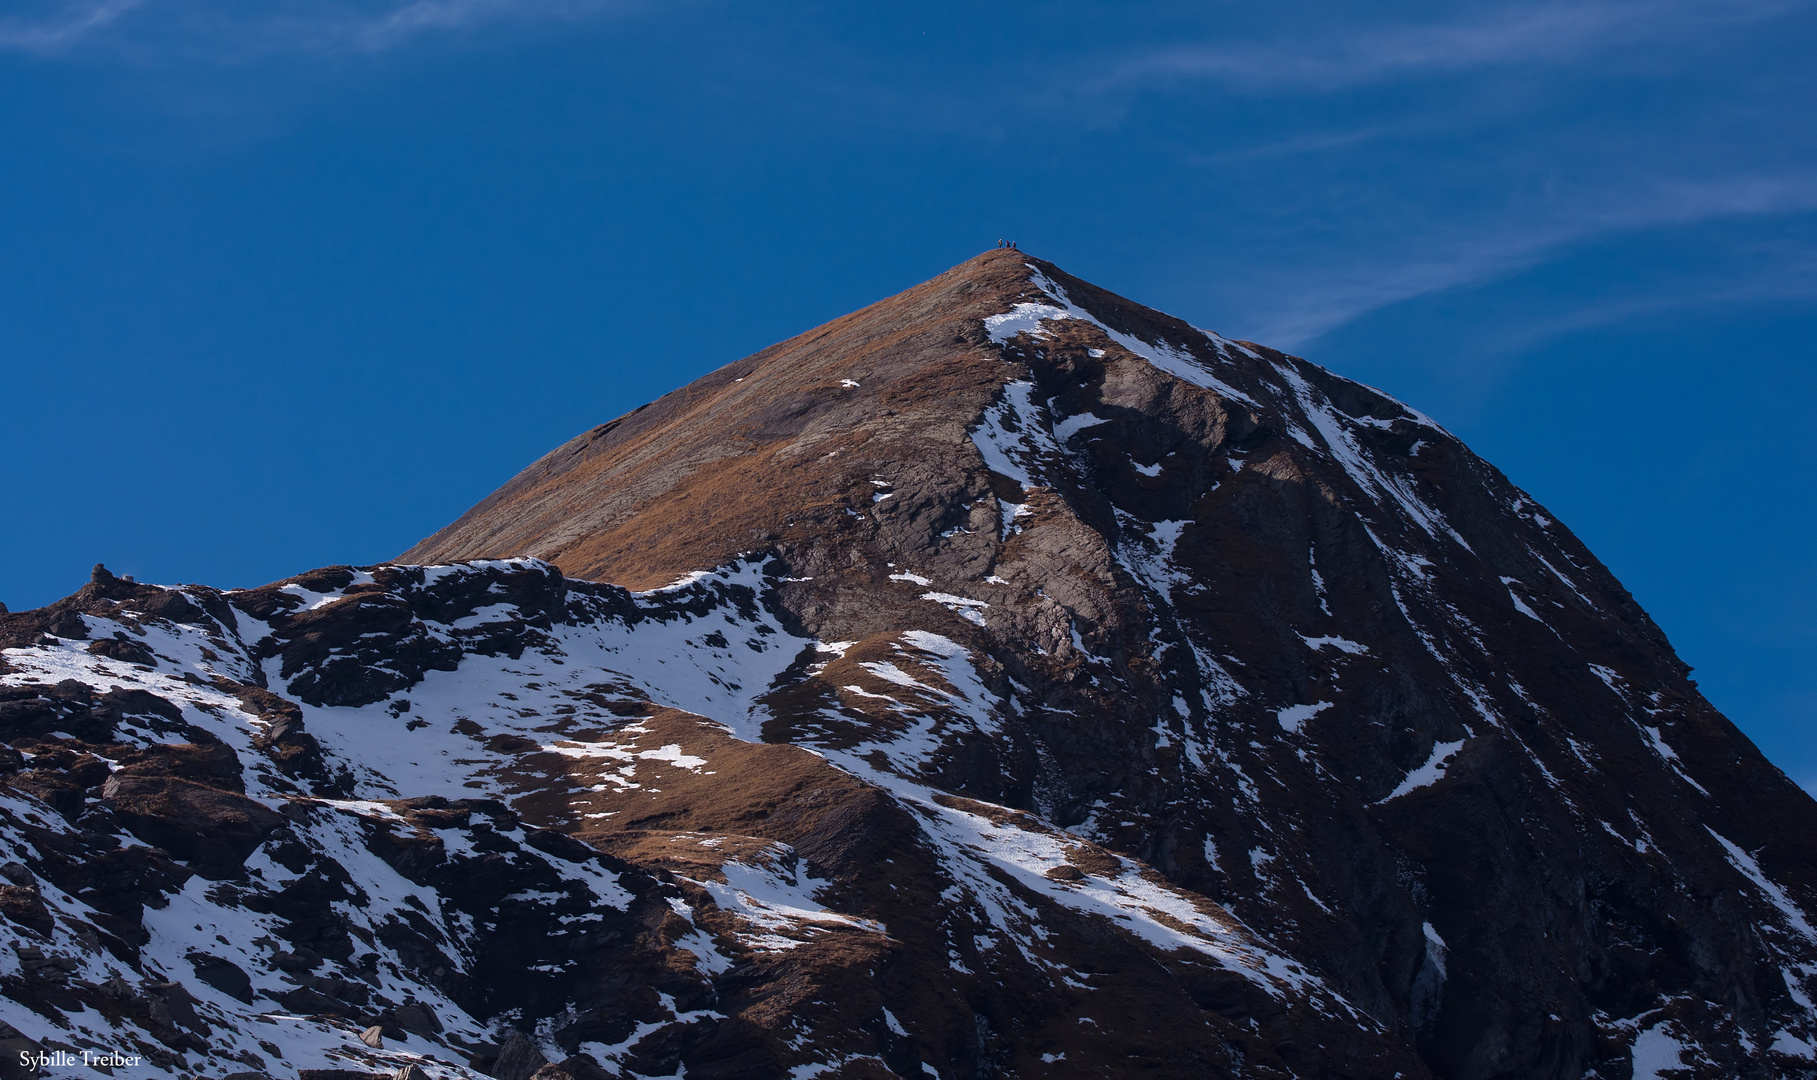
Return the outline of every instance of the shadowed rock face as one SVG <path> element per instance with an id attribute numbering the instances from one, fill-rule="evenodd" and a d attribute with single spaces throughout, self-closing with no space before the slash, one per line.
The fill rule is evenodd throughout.
<path id="1" fill-rule="evenodd" d="M 169 1072 L 230 1059 L 255 1070 L 424 1068 L 462 1076 L 999 1076 L 1641 1077 L 1767 1077 L 1817 1074 L 1815 806 L 1699 695 L 1659 629 L 1561 524 L 1426 416 L 1299 359 L 1199 330 L 1002 250 L 722 370 L 560 447 L 392 566 L 330 568 L 255 590 L 159 589 L 105 575 L 50 609 L 0 616 L 0 826 L 21 861 L 1 869 L 0 910 L 24 945 L 0 965 L 9 1037 L 46 1046 L 132 1042 Z"/>

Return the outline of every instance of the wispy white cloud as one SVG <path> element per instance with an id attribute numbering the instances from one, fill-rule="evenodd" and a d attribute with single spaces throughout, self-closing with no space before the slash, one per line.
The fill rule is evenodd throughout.
<path id="1" fill-rule="evenodd" d="M 1472 20 L 1395 26 L 1312 35 L 1289 45 L 1237 43 L 1173 46 L 1134 56 L 1117 65 L 1101 86 L 1183 79 L 1211 80 L 1246 90 L 1264 91 L 1285 89 L 1334 90 L 1391 79 L 1508 66 L 1570 62 L 1602 49 L 1691 33 L 1718 24 L 1751 23 L 1792 9 L 1789 0 L 1657 0 L 1645 3 L 1605 0 L 1590 3 L 1519 5 L 1493 10 Z"/>
<path id="2" fill-rule="evenodd" d="M 77 4 L 33 18 L 10 17 L 0 20 L 0 50 L 42 53 L 54 52 L 73 44 L 111 24 L 128 11 L 139 6 L 142 0 L 103 0 L 99 3 Z"/>
<path id="3" fill-rule="evenodd" d="M 388 48 L 422 34 L 463 28 L 477 24 L 505 21 L 571 21 L 633 6 L 622 0 L 410 0 L 405 3 L 366 21 L 355 28 L 348 40 L 359 48 L 373 51 Z"/>
<path id="4" fill-rule="evenodd" d="M 355 40 L 367 48 L 381 48 L 424 32 L 462 27 L 476 22 L 487 21 L 509 14 L 515 5 L 503 0 L 413 0 L 361 26 Z"/>
<path id="5" fill-rule="evenodd" d="M 1378 309 L 1431 293 L 1480 285 L 1520 272 L 1574 248 L 1625 232 L 1692 225 L 1723 217 L 1796 213 L 1817 210 L 1817 177 L 1795 175 L 1661 182 L 1649 189 L 1607 193 L 1601 203 L 1552 220 L 1484 223 L 1480 229 L 1423 239 L 1424 252 L 1386 252 L 1331 269 L 1297 275 L 1292 288 L 1281 290 L 1292 302 L 1261 315 L 1250 336 L 1276 347 L 1293 348 Z M 1790 261 L 1775 261 L 1776 271 L 1740 277 L 1705 292 L 1706 301 L 1810 295 L 1817 286 L 1808 255 L 1793 253 Z M 1651 301 L 1625 300 L 1579 310 L 1562 318 L 1607 322 L 1640 312 L 1622 306 Z M 1553 333 L 1575 328 L 1561 322 Z"/>
<path id="6" fill-rule="evenodd" d="M 1809 258 L 1796 255 L 1784 261 L 1767 262 L 1742 272 L 1726 275 L 1717 281 L 1701 277 L 1672 288 L 1655 286 L 1645 294 L 1571 304 L 1568 297 L 1560 302 L 1558 309 L 1531 317 L 1521 326 L 1500 334 L 1493 347 L 1510 354 L 1562 335 L 1692 310 L 1784 301 L 1806 301 L 1817 297 L 1817 267 Z"/>
<path id="7" fill-rule="evenodd" d="M 567 22 L 641 7 L 641 0 L 287 0 L 250 6 L 225 0 L 177 5 L 164 0 L 101 0 L 0 21 L 0 50 L 50 55 L 113 47 L 138 55 L 166 53 L 231 61 L 281 54 L 381 52 L 433 34 L 446 34 L 493 24 Z M 128 24 L 121 16 L 136 9 L 137 17 Z"/>
<path id="8" fill-rule="evenodd" d="M 1349 149 L 1378 138 L 1394 130 L 1386 125 L 1372 125 L 1352 130 L 1320 131 L 1298 134 L 1252 146 L 1218 150 L 1210 153 L 1189 155 L 1187 161 L 1197 164 L 1212 164 L 1316 154 Z"/>
<path id="9" fill-rule="evenodd" d="M 1161 88 L 1197 79 L 1258 96 L 1336 92 L 1371 84 L 1453 74 L 1463 81 L 1459 95 L 1426 93 L 1368 113 L 1342 112 L 1354 127 L 1281 133 L 1264 143 L 1191 156 L 1197 164 L 1218 167 L 1217 180 L 1278 185 L 1265 219 L 1232 225 L 1232 237 L 1268 251 L 1275 270 L 1234 283 L 1251 315 L 1243 331 L 1269 344 L 1294 348 L 1381 308 L 1429 294 L 1484 285 L 1616 236 L 1728 218 L 1794 213 L 1817 208 L 1817 182 L 1804 140 L 1779 121 L 1790 84 L 1711 101 L 1673 97 L 1655 119 L 1583 111 L 1582 98 L 1547 99 L 1480 93 L 1484 73 L 1525 66 L 1608 75 L 1619 56 L 1641 57 L 1645 66 L 1622 70 L 1651 79 L 1707 62 L 1699 46 L 1723 27 L 1745 28 L 1758 39 L 1763 21 L 1795 10 L 1788 0 L 1591 0 L 1587 3 L 1495 6 L 1468 20 L 1324 30 L 1291 45 L 1174 46 L 1128 60 L 1101 89 Z M 1784 274 L 1735 272 L 1731 280 L 1701 282 L 1699 295 L 1711 302 L 1812 294 L 1813 278 L 1788 264 Z M 1611 321 L 1638 315 L 1648 300 L 1611 298 L 1559 313 L 1549 331 L 1536 319 L 1530 329 L 1540 335 L 1572 329 L 1559 320 Z M 1317 155 L 1319 167 L 1305 172 L 1268 162 Z M 1457 157 L 1456 145 L 1479 146 L 1480 157 Z M 1676 293 L 1654 309 L 1690 300 Z M 1430 153 L 1430 168 L 1409 166 Z"/>

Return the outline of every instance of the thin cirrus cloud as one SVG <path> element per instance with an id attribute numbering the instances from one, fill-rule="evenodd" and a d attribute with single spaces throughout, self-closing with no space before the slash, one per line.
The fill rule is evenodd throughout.
<path id="1" fill-rule="evenodd" d="M 68 47 L 106 28 L 127 12 L 139 6 L 141 0 L 104 0 L 99 3 L 67 6 L 62 10 L 43 13 L 35 18 L 12 17 L 0 20 L 0 49 L 26 52 L 49 53 Z"/>
<path id="2" fill-rule="evenodd" d="M 1479 285 L 1521 271 L 1603 237 L 1718 218 L 1800 212 L 1817 206 L 1817 182 L 1749 150 L 1665 155 L 1645 137 L 1621 153 L 1600 149 L 1603 138 L 1561 147 L 1543 124 L 1529 132 L 1507 127 L 1492 169 L 1473 168 L 1468 153 L 1452 162 L 1453 189 L 1477 194 L 1453 201 L 1431 184 L 1417 205 L 1392 188 L 1369 189 L 1366 168 L 1347 175 L 1340 160 L 1317 172 L 1354 186 L 1353 208 L 1333 210 L 1329 192 L 1310 192 L 1304 204 L 1328 209 L 1325 223 L 1268 236 L 1282 280 L 1271 291 L 1294 299 L 1253 320 L 1253 337 L 1289 348 L 1383 307 L 1436 291 Z M 1162 47 L 1099 56 L 1100 64 L 1045 64 L 1055 75 L 1008 81 L 947 93 L 868 77 L 856 61 L 836 82 L 790 101 L 838 102 L 868 119 L 886 111 L 907 119 L 950 114 L 1002 124 L 1005 113 L 1069 114 L 1140 91 L 1205 81 L 1250 97 L 1341 94 L 1364 85 L 1515 70 L 1597 69 L 1623 49 L 1667 66 L 1690 62 L 1682 46 L 1725 28 L 1751 27 L 1799 7 L 1790 0 L 1595 0 L 1542 3 L 1478 8 L 1474 16 L 1339 28 L 1331 23 L 1294 37 Z M 0 51 L 69 55 L 87 49 L 231 60 L 302 54 L 378 53 L 483 27 L 586 20 L 641 9 L 648 0 L 272 0 L 252 7 L 233 0 L 40 0 L 36 15 L 0 19 Z M 1371 163 L 1397 159 L 1411 140 L 1428 146 L 1481 137 L 1474 104 L 1428 94 L 1422 103 L 1373 116 L 1353 127 L 1282 133 L 1265 144 L 1185 156 L 1200 163 L 1243 168 L 1301 155 L 1358 153 Z M 1526 174 L 1559 177 L 1575 194 L 1555 200 L 1517 200 L 1509 194 Z M 1688 168 L 1721 168 L 1724 161 L 1734 176 L 1673 181 L 1669 174 Z M 1806 289 L 1809 275 L 1762 276 L 1758 287 Z M 764 85 L 785 85 L 829 67 L 812 63 Z M 1108 70 L 1102 80 L 1079 82 L 1079 70 Z"/>
<path id="3" fill-rule="evenodd" d="M 1178 79 L 1212 80 L 1245 91 L 1311 90 L 1332 91 L 1385 80 L 1499 67 L 1570 62 L 1597 51 L 1766 19 L 1794 8 L 1784 0 L 1668 0 L 1664 2 L 1525 5 L 1495 10 L 1471 20 L 1437 24 L 1416 24 L 1332 34 L 1295 48 L 1249 43 L 1172 47 L 1140 53 L 1114 66 L 1100 88 Z"/>
<path id="4" fill-rule="evenodd" d="M 141 56 L 164 53 L 234 60 L 289 53 L 381 52 L 425 36 L 504 22 L 528 23 L 570 21 L 626 10 L 637 0 L 335 0 L 293 0 L 250 7 L 230 2 L 179 5 L 165 0 L 92 0 L 62 3 L 28 15 L 0 19 L 0 50 L 51 56 L 112 47 Z"/>
<path id="5" fill-rule="evenodd" d="M 477 24 L 512 20 L 524 22 L 547 21 L 573 21 L 625 10 L 633 5 L 625 0 L 443 0 L 413 0 L 365 21 L 350 39 L 358 48 L 375 51 L 396 45 L 422 34 L 457 29 Z"/>
<path id="6" fill-rule="evenodd" d="M 1380 261 L 1371 258 L 1320 276 L 1297 272 L 1292 304 L 1260 315 L 1252 337 L 1279 347 L 1294 348 L 1380 308 L 1428 294 L 1485 283 L 1523 271 L 1584 243 L 1626 232 L 1688 226 L 1719 218 L 1799 213 L 1817 210 L 1817 181 L 1805 176 L 1754 176 L 1692 182 L 1663 182 L 1649 192 L 1622 191 L 1620 199 L 1556 220 L 1507 222 L 1451 239 L 1428 237 L 1423 244 L 1436 252 Z M 1719 290 L 1675 298 L 1673 302 L 1737 302 L 1751 299 L 1817 296 L 1817 281 L 1806 253 L 1762 253 L 1757 272 L 1726 283 Z M 1624 317 L 1636 301 L 1621 300 L 1561 312 L 1555 320 L 1527 327 L 1525 341 Z"/>
<path id="7" fill-rule="evenodd" d="M 1379 309 L 1424 295 L 1488 284 L 1613 237 L 1692 226 L 1717 219 L 1794 214 L 1817 208 L 1817 176 L 1793 160 L 1803 156 L 1797 137 L 1750 145 L 1724 135 L 1703 154 L 1687 153 L 1683 125 L 1666 153 L 1659 141 L 1627 126 L 1584 140 L 1586 130 L 1519 120 L 1526 106 L 1557 108 L 1572 93 L 1554 81 L 1558 94 L 1502 100 L 1429 98 L 1381 113 L 1352 128 L 1287 134 L 1259 145 L 1227 147 L 1198 157 L 1199 164 L 1226 167 L 1286 157 L 1358 153 L 1366 167 L 1404 158 L 1406 146 L 1361 151 L 1363 143 L 1469 144 L 1497 131 L 1493 170 L 1473 169 L 1470 156 L 1447 158 L 1451 183 L 1376 192 L 1347 177 L 1354 213 L 1337 215 L 1350 242 L 1333 249 L 1317 236 L 1330 220 L 1273 235 L 1289 286 L 1261 289 L 1293 300 L 1281 306 L 1254 306 L 1253 337 L 1284 347 L 1299 346 Z M 1178 46 L 1126 54 L 1091 91 L 1113 94 L 1207 82 L 1239 97 L 1335 96 L 1365 87 L 1436 78 L 1477 79 L 1494 72 L 1598 71 L 1625 52 L 1656 73 L 1695 62 L 1686 47 L 1730 30 L 1759 32 L 1758 24 L 1796 10 L 1783 0 L 1669 0 L 1647 3 L 1603 2 L 1496 7 L 1468 19 L 1322 30 L 1279 45 L 1257 41 Z M 1677 296 L 1674 303 L 1817 295 L 1817 281 L 1793 260 Z M 1538 336 L 1625 317 L 1645 298 L 1591 301 L 1525 331 Z M 1719 99 L 1696 103 L 1703 131 L 1733 131 L 1735 117 L 1757 119 L 1770 103 Z M 1524 198 L 1523 184 L 1560 188 L 1556 197 Z M 1323 175 L 1345 176 L 1343 158 L 1323 164 Z M 1286 253 L 1309 243 L 1318 250 L 1302 261 Z"/>

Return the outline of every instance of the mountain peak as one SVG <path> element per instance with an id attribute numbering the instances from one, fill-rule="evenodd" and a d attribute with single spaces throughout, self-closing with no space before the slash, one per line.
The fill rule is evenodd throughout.
<path id="1" fill-rule="evenodd" d="M 822 518 L 848 505 L 872 468 L 968 446 L 966 430 L 1020 368 L 1004 363 L 1001 347 L 1018 317 L 1038 326 L 1043 312 L 1062 316 L 1053 296 L 1076 296 L 1116 330 L 1222 342 L 1169 317 L 1093 287 L 1024 252 L 993 248 L 913 288 L 716 370 L 649 404 L 576 437 L 537 461 L 461 518 L 400 556 L 403 561 L 426 562 L 528 553 L 557 563 L 574 575 L 646 588 L 781 538 L 784 519 Z M 1179 363 L 1192 371 L 1191 351 Z"/>
<path id="2" fill-rule="evenodd" d="M 1665 870 L 1661 834 L 1682 837 L 1671 860 L 1733 883 L 1727 846 L 1737 844 L 1815 886 L 1817 846 L 1784 823 L 1817 824 L 1817 808 L 1700 697 L 1661 631 L 1569 529 L 1430 418 L 1380 392 L 1259 344 L 1235 342 L 1101 289 L 1027 253 L 996 248 L 902 293 L 744 359 L 557 449 L 405 558 L 419 562 L 531 553 L 578 575 L 646 589 L 754 552 L 776 560 L 776 604 L 818 641 L 900 642 L 902 633 L 937 632 L 995 673 L 1027 733 L 1018 750 L 952 735 L 938 773 L 945 789 L 1035 813 L 1143 859 L 1283 940 L 1311 947 L 1348 999 L 1406 1031 L 1441 1075 L 1542 1075 L 1547 1060 L 1590 1062 L 1605 1054 L 1589 1020 L 1499 1045 L 1528 1015 L 1612 1016 L 1626 1008 L 1573 973 L 1586 954 L 1621 968 L 1611 920 L 1688 920 L 1715 932 L 1723 917 L 1614 899 Z M 1648 962 L 1602 978 L 1713 987 L 1728 976 L 1687 956 L 1669 977 Z M 824 702 L 806 720 L 772 717 L 765 738 L 813 743 L 829 731 Z M 1541 902 L 1532 882 L 1566 863 L 1584 875 L 1580 900 Z M 827 689 L 848 713 L 878 717 L 844 690 Z M 1557 973 L 1498 985 L 1514 969 Z M 1370 891 L 1399 875 L 1409 892 Z M 1520 885 L 1490 893 L 1483 874 Z M 1580 927 L 1561 945 L 1555 919 Z"/>
<path id="3" fill-rule="evenodd" d="M 1192 327 L 1014 251 L 995 248 L 905 292 L 764 350 L 568 441 L 392 565 L 328 567 L 254 590 L 168 589 L 104 575 L 48 609 L 0 615 L 0 829 L 24 861 L 1 868 L 0 911 L 31 938 L 0 979 L 22 1045 L 131 1045 L 172 1076 L 198 1048 L 257 1069 L 432 1068 L 442 1078 L 1119 1075 L 1390 1078 L 1773 1077 L 1817 1069 L 1817 807 L 1699 695 L 1659 628 L 1559 520 L 1423 413 L 1296 357 Z"/>

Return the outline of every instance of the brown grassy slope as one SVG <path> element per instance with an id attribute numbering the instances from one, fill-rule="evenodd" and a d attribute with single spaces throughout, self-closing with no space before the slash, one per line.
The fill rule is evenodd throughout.
<path id="1" fill-rule="evenodd" d="M 909 290 L 726 366 L 648 405 L 577 437 L 540 459 L 454 522 L 399 556 L 411 564 L 530 554 L 556 563 L 570 575 L 644 589 L 784 539 L 789 530 L 838 528 L 846 506 L 868 506 L 875 468 L 926 452 L 948 452 L 1006 377 L 1004 362 L 981 334 L 980 319 L 1005 310 L 1029 289 L 1026 254 L 993 249 Z M 872 442 L 887 452 L 866 453 Z"/>

